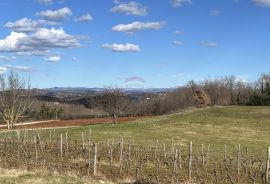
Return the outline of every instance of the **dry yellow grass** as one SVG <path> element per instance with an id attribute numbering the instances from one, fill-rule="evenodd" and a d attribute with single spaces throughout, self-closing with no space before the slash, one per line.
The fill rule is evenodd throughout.
<path id="1" fill-rule="evenodd" d="M 0 168 L 0 183 L 3 184 L 113 184 L 115 183 L 100 180 L 98 181 L 94 181 L 90 179 L 84 178 L 83 178 L 70 174 L 63 176 L 56 173 L 50 173 L 39 171 L 34 172 L 30 172 L 25 170 L 16 169 L 8 169 L 10 170 Z"/>

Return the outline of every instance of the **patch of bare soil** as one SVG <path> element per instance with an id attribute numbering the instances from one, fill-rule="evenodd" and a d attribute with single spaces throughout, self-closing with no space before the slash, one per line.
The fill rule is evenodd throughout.
<path id="1" fill-rule="evenodd" d="M 110 118 L 93 118 L 91 119 L 85 119 L 69 120 L 65 120 L 55 121 L 45 122 L 32 124 L 22 125 L 24 124 L 18 125 L 17 124 L 16 129 L 23 129 L 28 128 L 26 129 L 39 128 L 46 128 L 61 127 L 80 126 L 90 125 L 101 124 L 108 124 L 112 123 L 112 119 Z M 121 117 L 117 118 L 117 122 L 123 123 L 126 122 L 133 121 L 138 119 L 147 118 L 142 116 L 143 117 Z M 4 130 L 8 128 L 2 126 L 0 130 Z"/>

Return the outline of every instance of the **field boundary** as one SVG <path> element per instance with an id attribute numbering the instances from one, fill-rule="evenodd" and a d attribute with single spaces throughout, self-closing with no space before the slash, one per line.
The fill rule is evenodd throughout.
<path id="1" fill-rule="evenodd" d="M 112 124 L 112 119 L 110 118 L 93 118 L 89 119 L 85 119 L 67 120 L 51 120 L 34 122 L 20 123 L 15 124 L 15 130 L 22 129 L 49 129 L 62 128 L 66 128 L 75 127 L 92 125 L 103 124 Z M 116 124 L 129 122 L 141 119 L 149 118 L 149 116 L 140 116 L 136 117 L 119 117 L 117 122 L 118 123 Z M 0 125 L 0 131 L 4 131 L 7 130 L 7 125 Z"/>
<path id="2" fill-rule="evenodd" d="M 28 125 L 37 124 L 49 122 L 59 121 L 61 120 L 43 120 L 45 121 L 40 121 L 26 122 L 16 123 L 13 125 L 17 126 L 21 126 Z M 7 125 L 0 125 L 0 129 L 2 127 L 7 127 Z"/>

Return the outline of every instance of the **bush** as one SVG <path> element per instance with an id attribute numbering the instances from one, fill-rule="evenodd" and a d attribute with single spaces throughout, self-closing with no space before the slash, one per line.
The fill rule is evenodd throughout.
<path id="1" fill-rule="evenodd" d="M 270 96 L 263 94 L 257 95 L 259 94 L 255 94 L 251 95 L 247 104 L 247 105 L 254 106 L 270 106 Z"/>

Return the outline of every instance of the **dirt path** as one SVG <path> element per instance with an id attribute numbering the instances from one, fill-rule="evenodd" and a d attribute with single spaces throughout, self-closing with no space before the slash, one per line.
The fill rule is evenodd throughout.
<path id="1" fill-rule="evenodd" d="M 112 119 L 110 118 L 93 118 L 91 119 L 86 119 L 68 120 L 56 120 L 46 121 L 32 122 L 26 123 L 16 124 L 16 129 L 23 129 L 28 128 L 26 129 L 43 128 L 64 127 L 77 126 L 89 125 L 102 124 L 108 124 L 112 123 Z M 147 117 L 121 117 L 116 120 L 119 122 L 127 122 L 139 119 L 145 118 Z M 0 128 L 0 130 L 5 130 L 7 129 L 6 125 L 1 125 Z"/>
<path id="2" fill-rule="evenodd" d="M 49 122 L 60 121 L 58 120 L 45 120 L 47 121 L 42 121 L 28 122 L 18 123 L 14 124 L 15 126 L 30 125 L 35 124 L 39 124 Z M 0 128 L 4 128 L 8 125 L 0 125 Z"/>

